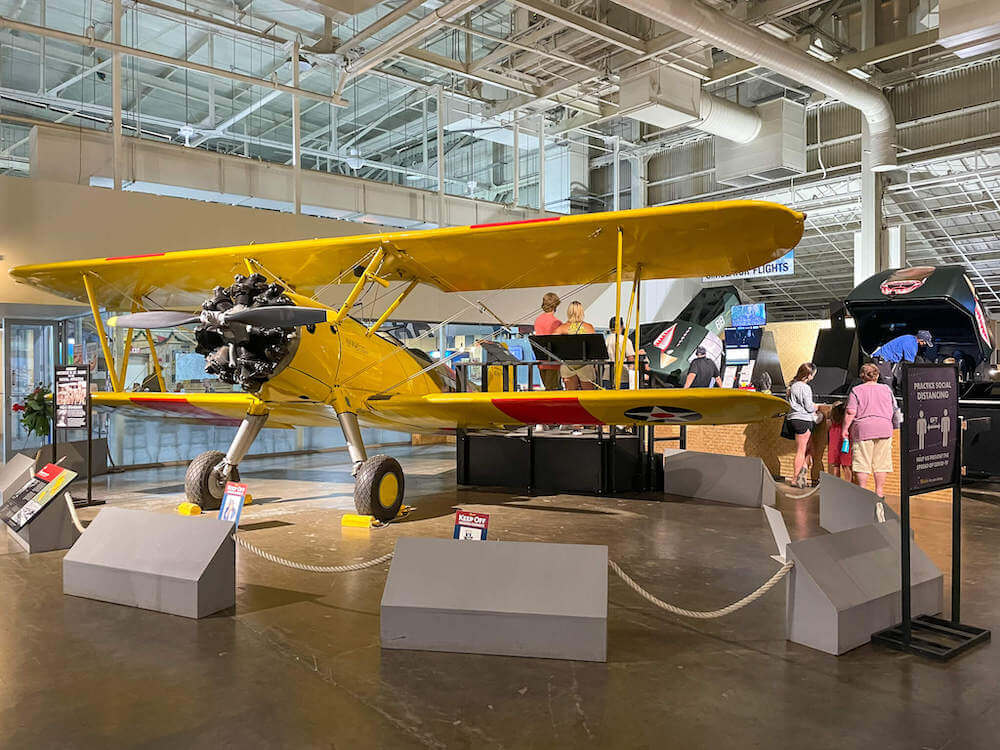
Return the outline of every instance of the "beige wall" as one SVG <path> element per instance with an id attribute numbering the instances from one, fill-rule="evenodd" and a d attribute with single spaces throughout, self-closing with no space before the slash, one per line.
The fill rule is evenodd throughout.
<path id="1" fill-rule="evenodd" d="M 183 199 L 112 190 L 31 178 L 0 177 L 0 304 L 67 304 L 64 300 L 13 282 L 5 271 L 16 265 L 149 252 L 369 233 L 379 230 L 378 226 Z M 396 317 L 434 321 L 452 318 L 464 322 L 496 323 L 496 319 L 477 305 L 482 302 L 506 322 L 531 323 L 537 314 L 543 288 L 446 294 L 421 285 L 399 309 Z M 568 300 L 579 299 L 588 310 L 588 320 L 599 326 L 605 326 L 614 309 L 614 288 L 599 283 L 581 290 L 571 287 L 552 287 Z M 653 282 L 644 293 L 644 309 L 660 318 L 683 307 L 699 285 Z M 348 289 L 343 285 L 326 293 L 321 300 L 332 305 L 343 299 Z M 392 298 L 387 292 L 372 309 L 376 315 Z M 225 280 L 206 280 L 206 295 L 212 286 Z"/>
<path id="2" fill-rule="evenodd" d="M 803 362 L 811 362 L 819 330 L 830 327 L 829 320 L 809 320 L 768 323 L 767 329 L 773 332 L 784 379 L 787 384 L 795 374 L 798 368 Z"/>
<path id="3" fill-rule="evenodd" d="M 148 252 L 367 233 L 377 230 L 376 226 L 309 217 L 174 198 L 169 198 L 25 178 L 0 177 L 0 253 L 3 257 L 0 263 L 0 303 L 63 304 L 67 301 L 13 282 L 6 271 L 16 265 Z"/>

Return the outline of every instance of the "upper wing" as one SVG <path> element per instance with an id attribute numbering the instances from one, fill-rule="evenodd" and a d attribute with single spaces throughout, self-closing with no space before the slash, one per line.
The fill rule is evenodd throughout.
<path id="1" fill-rule="evenodd" d="M 338 424 L 334 411 L 328 405 L 312 402 L 265 402 L 250 394 L 242 393 L 175 393 L 143 392 L 98 392 L 92 394 L 92 403 L 99 407 L 113 408 L 126 416 L 172 418 L 187 422 L 204 423 L 221 426 L 238 426 L 249 409 L 256 408 L 266 409 L 268 414 L 267 427 L 291 428 L 297 426 L 329 426 Z"/>
<path id="2" fill-rule="evenodd" d="M 445 393 L 420 396 L 395 396 L 372 398 L 366 402 L 374 415 L 403 429 L 485 428 L 529 424 L 678 424 L 736 424 L 757 422 L 783 414 L 789 407 L 784 400 L 767 394 L 729 389 L 641 389 L 637 390 L 582 390 L 578 391 L 507 393 Z"/>
<path id="3" fill-rule="evenodd" d="M 803 232 L 804 215 L 778 204 L 750 201 L 687 204 L 607 213 L 567 215 L 516 222 L 208 249 L 155 253 L 17 267 L 10 272 L 14 277 L 60 296 L 86 302 L 82 274 L 90 273 L 98 300 L 109 309 L 131 309 L 132 302 L 152 294 L 156 304 L 175 307 L 200 302 L 214 285 L 230 285 L 236 273 L 246 273 L 245 258 L 255 259 L 265 276 L 278 276 L 304 295 L 338 279 L 354 282 L 353 269 L 368 252 L 380 245 L 387 251 L 380 275 L 393 280 L 416 280 L 450 291 L 584 284 L 612 279 L 616 263 L 617 229 L 622 227 L 624 268 L 630 272 L 640 265 L 643 279 L 729 274 L 756 267 L 775 259 L 797 244 Z"/>

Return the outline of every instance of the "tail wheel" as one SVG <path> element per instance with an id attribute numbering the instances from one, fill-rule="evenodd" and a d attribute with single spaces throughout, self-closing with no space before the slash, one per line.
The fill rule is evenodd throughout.
<path id="1" fill-rule="evenodd" d="M 226 480 L 220 476 L 215 467 L 225 458 L 225 454 L 220 451 L 207 451 L 199 455 L 189 464 L 185 478 L 185 494 L 188 501 L 198 505 L 204 510 L 216 510 L 220 508 L 224 492 Z M 239 482 L 239 472 L 234 466 L 227 481 Z"/>
<path id="2" fill-rule="evenodd" d="M 403 472 L 398 461 L 394 458 L 384 455 L 376 455 L 363 462 L 356 475 L 356 482 L 354 495 L 357 512 L 363 515 L 370 515 L 380 521 L 389 521 L 396 517 L 401 508 L 405 489 Z"/>

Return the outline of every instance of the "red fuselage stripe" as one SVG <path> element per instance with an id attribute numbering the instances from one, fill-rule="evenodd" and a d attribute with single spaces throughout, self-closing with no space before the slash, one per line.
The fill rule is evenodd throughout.
<path id="1" fill-rule="evenodd" d="M 472 225 L 470 225 L 470 229 L 474 229 L 511 226 L 547 222 L 557 221 L 562 217 L 545 217 L 541 218 L 538 218 L 508 222 L 491 223 Z"/>
<path id="2" fill-rule="evenodd" d="M 505 414 L 524 424 L 589 424 L 594 425 L 603 424 L 602 420 L 596 418 L 580 405 L 578 397 L 552 397 L 547 399 L 525 398 L 492 398 L 492 404 Z"/>

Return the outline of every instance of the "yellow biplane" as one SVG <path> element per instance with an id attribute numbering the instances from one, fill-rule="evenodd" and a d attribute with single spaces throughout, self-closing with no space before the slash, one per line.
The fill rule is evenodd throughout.
<path id="1" fill-rule="evenodd" d="M 615 282 L 620 315 L 623 279 L 631 279 L 630 320 L 639 280 L 729 274 L 760 266 L 781 256 L 802 238 L 804 215 L 779 205 L 746 200 L 542 218 L 507 223 L 116 257 L 16 267 L 11 272 L 14 278 L 66 298 L 90 303 L 114 392 L 94 393 L 93 404 L 133 412 L 239 426 L 227 453 L 211 449 L 195 458 L 188 467 L 184 487 L 189 500 L 207 509 L 218 508 L 226 480 L 238 480 L 238 466 L 262 427 L 322 426 L 340 424 L 354 465 L 356 510 L 383 520 L 394 518 L 403 502 L 404 474 L 394 457 L 366 455 L 361 425 L 412 432 L 550 424 L 748 423 L 775 416 L 787 408 L 783 400 L 759 393 L 717 389 L 663 389 L 538 392 L 451 392 L 442 366 L 378 330 L 418 283 L 449 292 Z M 123 392 L 99 310 L 132 311 L 108 322 L 129 331 L 144 329 L 163 390 L 150 329 L 194 324 L 198 350 L 207 355 L 207 371 L 241 387 L 244 392 L 195 394 Z M 367 326 L 349 315 L 370 285 L 389 287 L 392 281 L 406 285 L 376 320 Z M 317 302 L 318 292 L 335 283 L 354 284 L 338 309 Z M 615 353 L 615 367 L 620 375 L 625 348 L 622 340 Z"/>

